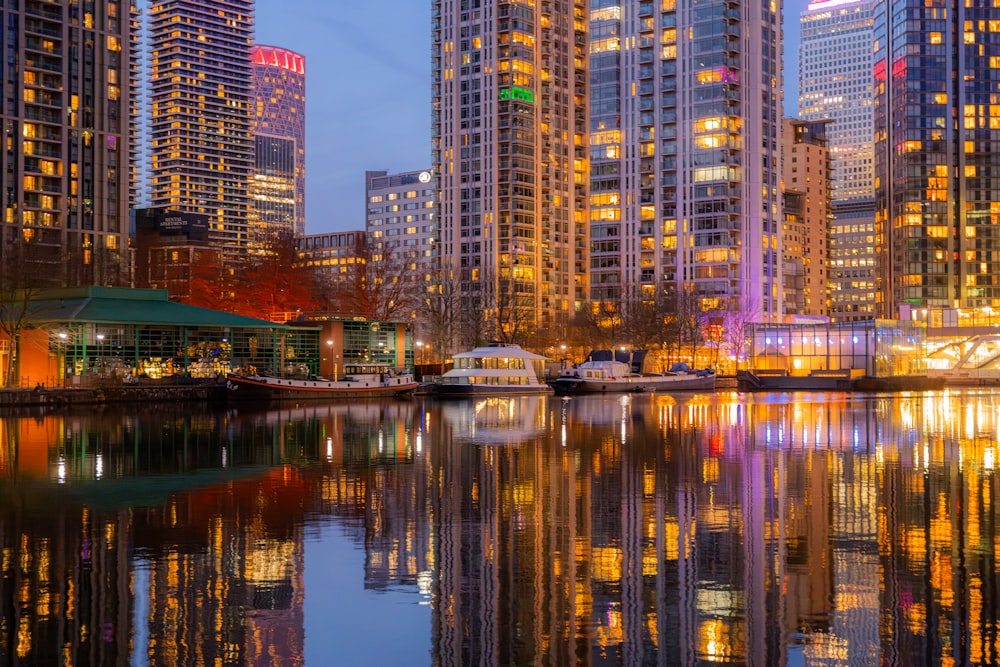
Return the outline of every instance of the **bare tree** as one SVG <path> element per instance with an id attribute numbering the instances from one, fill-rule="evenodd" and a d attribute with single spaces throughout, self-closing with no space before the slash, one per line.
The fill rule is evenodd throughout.
<path id="1" fill-rule="evenodd" d="M 476 343 L 487 341 L 507 343 L 525 344 L 534 333 L 535 315 L 535 301 L 527 282 L 518 279 L 516 267 L 502 265 L 498 271 L 482 270 L 479 274 L 479 280 L 465 281 L 465 290 L 462 296 L 463 308 L 468 314 L 468 331 Z"/>
<path id="2" fill-rule="evenodd" d="M 673 359 L 679 360 L 687 356 L 694 364 L 698 347 L 703 340 L 703 314 L 698 299 L 691 285 L 676 285 L 666 289 L 664 296 L 664 339 L 668 362 Z"/>
<path id="3" fill-rule="evenodd" d="M 39 269 L 52 254 L 52 249 L 40 243 L 37 236 L 29 235 L 21 236 L 14 229 L 0 235 L 0 331 L 7 340 L 8 346 L 3 373 L 3 383 L 5 387 L 13 387 L 19 379 L 15 374 L 16 363 L 20 350 L 21 335 L 29 326 L 33 302 L 41 289 L 52 286 L 51 275 Z"/>
<path id="4" fill-rule="evenodd" d="M 749 324 L 755 320 L 758 309 L 755 300 L 740 300 L 732 300 L 729 308 L 723 313 L 724 321 L 722 338 L 729 352 L 733 356 L 737 371 L 746 360 L 747 348 L 747 336 L 749 328 Z"/>
<path id="5" fill-rule="evenodd" d="M 502 264 L 494 279 L 486 281 L 487 291 L 483 293 L 487 300 L 484 305 L 494 313 L 495 330 L 493 339 L 505 343 L 525 344 L 527 340 L 533 333 L 536 315 L 535 308 L 535 296 L 531 285 L 519 277 L 521 269 L 516 263 L 517 259 L 511 259 L 511 265 Z"/>
<path id="6" fill-rule="evenodd" d="M 418 311 L 417 320 L 421 333 L 426 334 L 443 358 L 455 352 L 465 337 L 468 329 L 469 319 L 467 312 L 462 309 L 461 286 L 454 268 L 450 267 L 437 270 L 435 279 L 423 295 L 421 307 Z"/>
<path id="7" fill-rule="evenodd" d="M 578 313 L 574 321 L 574 325 L 579 328 L 591 347 L 612 349 L 618 344 L 622 343 L 622 316 L 618 302 L 608 301 L 600 301 L 598 302 L 588 302 Z"/>
<path id="8" fill-rule="evenodd" d="M 667 299 L 665 292 L 654 290 L 645 292 L 641 286 L 631 285 L 623 288 L 620 308 L 623 338 L 635 349 L 648 350 L 662 343 L 664 338 L 666 320 L 668 316 Z"/>
<path id="9" fill-rule="evenodd" d="M 93 286 L 126 287 L 131 285 L 131 277 L 128 268 L 128 264 L 124 259 L 120 250 L 106 245 L 108 238 L 98 235 L 74 236 L 79 243 L 67 247 L 64 253 L 63 272 L 62 282 L 68 287 L 83 286 Z"/>
<path id="10" fill-rule="evenodd" d="M 404 318 L 412 311 L 414 278 L 415 273 L 405 255 L 395 246 L 388 244 L 376 246 L 368 242 L 358 247 L 355 261 L 343 281 L 337 283 L 334 300 L 341 311 L 375 321 L 397 321 Z"/>

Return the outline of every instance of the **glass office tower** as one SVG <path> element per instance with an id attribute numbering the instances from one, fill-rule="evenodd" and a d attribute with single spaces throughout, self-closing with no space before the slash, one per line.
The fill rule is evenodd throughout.
<path id="1" fill-rule="evenodd" d="M 253 202 L 253 221 L 257 235 L 275 232 L 287 232 L 299 237 L 305 233 L 305 122 L 306 118 L 305 97 L 305 57 L 289 50 L 271 46 L 254 45 L 251 50 L 254 81 L 253 129 L 255 162 L 251 180 L 251 195 Z"/>
<path id="2" fill-rule="evenodd" d="M 876 20 L 875 111 L 876 205 L 876 248 L 878 255 L 878 311 L 881 316 L 895 316 L 902 306 L 920 309 L 928 307 L 999 308 L 1000 304 L 1000 193 L 1000 98 L 1000 18 L 994 5 L 980 2 L 898 0 L 884 5 Z"/>
<path id="3" fill-rule="evenodd" d="M 801 36 L 798 79 L 799 118 L 807 121 L 830 120 L 827 130 L 832 172 L 833 217 L 829 227 L 829 316 L 836 321 L 871 319 L 875 313 L 875 289 L 873 99 L 874 26 L 877 4 L 876 0 L 825 0 L 811 3 L 800 17 Z"/>

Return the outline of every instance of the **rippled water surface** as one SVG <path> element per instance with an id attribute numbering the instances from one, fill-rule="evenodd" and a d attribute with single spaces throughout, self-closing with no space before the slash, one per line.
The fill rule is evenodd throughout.
<path id="1" fill-rule="evenodd" d="M 196 406 L 149 406 L 135 413 L 106 410 L 98 414 L 3 414 L 0 425 L 0 665 L 705 665 L 988 665 L 1000 663 L 997 472 L 1000 392 L 940 392 L 924 394 L 868 396 L 842 394 L 547 397 L 472 400 L 353 403 L 236 411 Z"/>

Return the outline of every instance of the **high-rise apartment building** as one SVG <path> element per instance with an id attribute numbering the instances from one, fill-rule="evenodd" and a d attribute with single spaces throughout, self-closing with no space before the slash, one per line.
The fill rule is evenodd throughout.
<path id="1" fill-rule="evenodd" d="M 305 87 L 305 57 L 288 50 L 272 46 L 254 45 L 251 50 L 254 81 L 253 131 L 255 160 L 251 178 L 252 222 L 256 235 L 287 232 L 299 237 L 305 233 L 305 132 L 306 128 Z"/>
<path id="2" fill-rule="evenodd" d="M 129 4 L 115 0 L 100 0 L 83 4 L 26 0 L 1 8 L 3 54 L 0 58 L 0 115 L 4 136 L 3 168 L 0 172 L 0 192 L 4 200 L 4 221 L 0 257 L 5 269 L 18 271 L 12 256 L 25 247 L 20 241 L 31 241 L 32 276 L 49 283 L 118 284 L 123 278 L 124 251 L 128 248 L 130 76 L 129 46 L 131 29 Z"/>
<path id="3" fill-rule="evenodd" d="M 250 216 L 249 184 L 254 162 L 254 146 L 251 130 L 252 77 L 250 50 L 253 34 L 253 0 L 160 0 L 148 9 L 150 73 L 150 199 L 154 206 L 209 215 L 210 237 L 222 253 L 233 256 L 248 244 Z"/>
<path id="4" fill-rule="evenodd" d="M 991 3 L 951 1 L 930 3 L 902 0 L 889 6 L 883 4 L 876 21 L 875 108 L 876 208 L 876 248 L 878 255 L 878 314 L 894 317 L 904 303 L 913 307 L 1000 307 L 1000 172 L 996 159 L 1000 152 L 1000 25 L 997 9 Z"/>
<path id="5" fill-rule="evenodd" d="M 782 148 L 783 152 L 782 169 L 784 189 L 783 268 L 785 315 L 828 316 L 828 226 L 830 215 L 830 163 L 826 132 L 828 125 L 827 121 L 814 121 L 810 122 L 787 119 L 783 122 Z"/>
<path id="6" fill-rule="evenodd" d="M 559 336 L 575 307 L 587 298 L 588 208 L 589 183 L 587 97 L 588 2 L 584 0 L 432 0 L 433 170 L 440 180 L 441 262 L 457 271 L 468 308 L 488 327 L 478 333 L 513 341 L 534 334 Z"/>
<path id="7" fill-rule="evenodd" d="M 755 3 L 742 0 L 689 1 L 593 0 L 589 17 L 591 34 L 591 282 L 594 301 L 611 301 L 634 294 L 655 295 L 665 292 L 692 297 L 700 310 L 737 312 L 752 320 L 769 321 L 782 315 L 780 158 L 781 84 L 781 2 Z"/>
<path id="8" fill-rule="evenodd" d="M 874 28 L 877 3 L 873 0 L 826 0 L 810 4 L 800 17 L 801 39 L 799 50 L 799 117 L 805 121 L 828 120 L 827 139 L 831 161 L 832 216 L 829 228 L 829 316 L 835 321 L 869 319 L 875 316 L 875 299 L 873 98 Z"/>

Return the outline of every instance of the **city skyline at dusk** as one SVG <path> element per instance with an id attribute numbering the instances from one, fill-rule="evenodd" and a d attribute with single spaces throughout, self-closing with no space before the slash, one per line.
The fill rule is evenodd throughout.
<path id="1" fill-rule="evenodd" d="M 286 5 L 270 0 L 256 2 L 256 42 L 290 49 L 305 56 L 307 72 L 307 157 L 306 234 L 363 229 L 365 222 L 365 170 L 385 170 L 390 173 L 426 169 L 431 163 L 430 1 L 392 0 L 382 4 L 350 4 L 345 6 L 314 0 L 298 1 L 295 12 L 289 12 Z M 797 52 L 799 40 L 799 15 L 808 4 L 801 0 L 784 5 L 785 116 L 797 114 Z"/>

